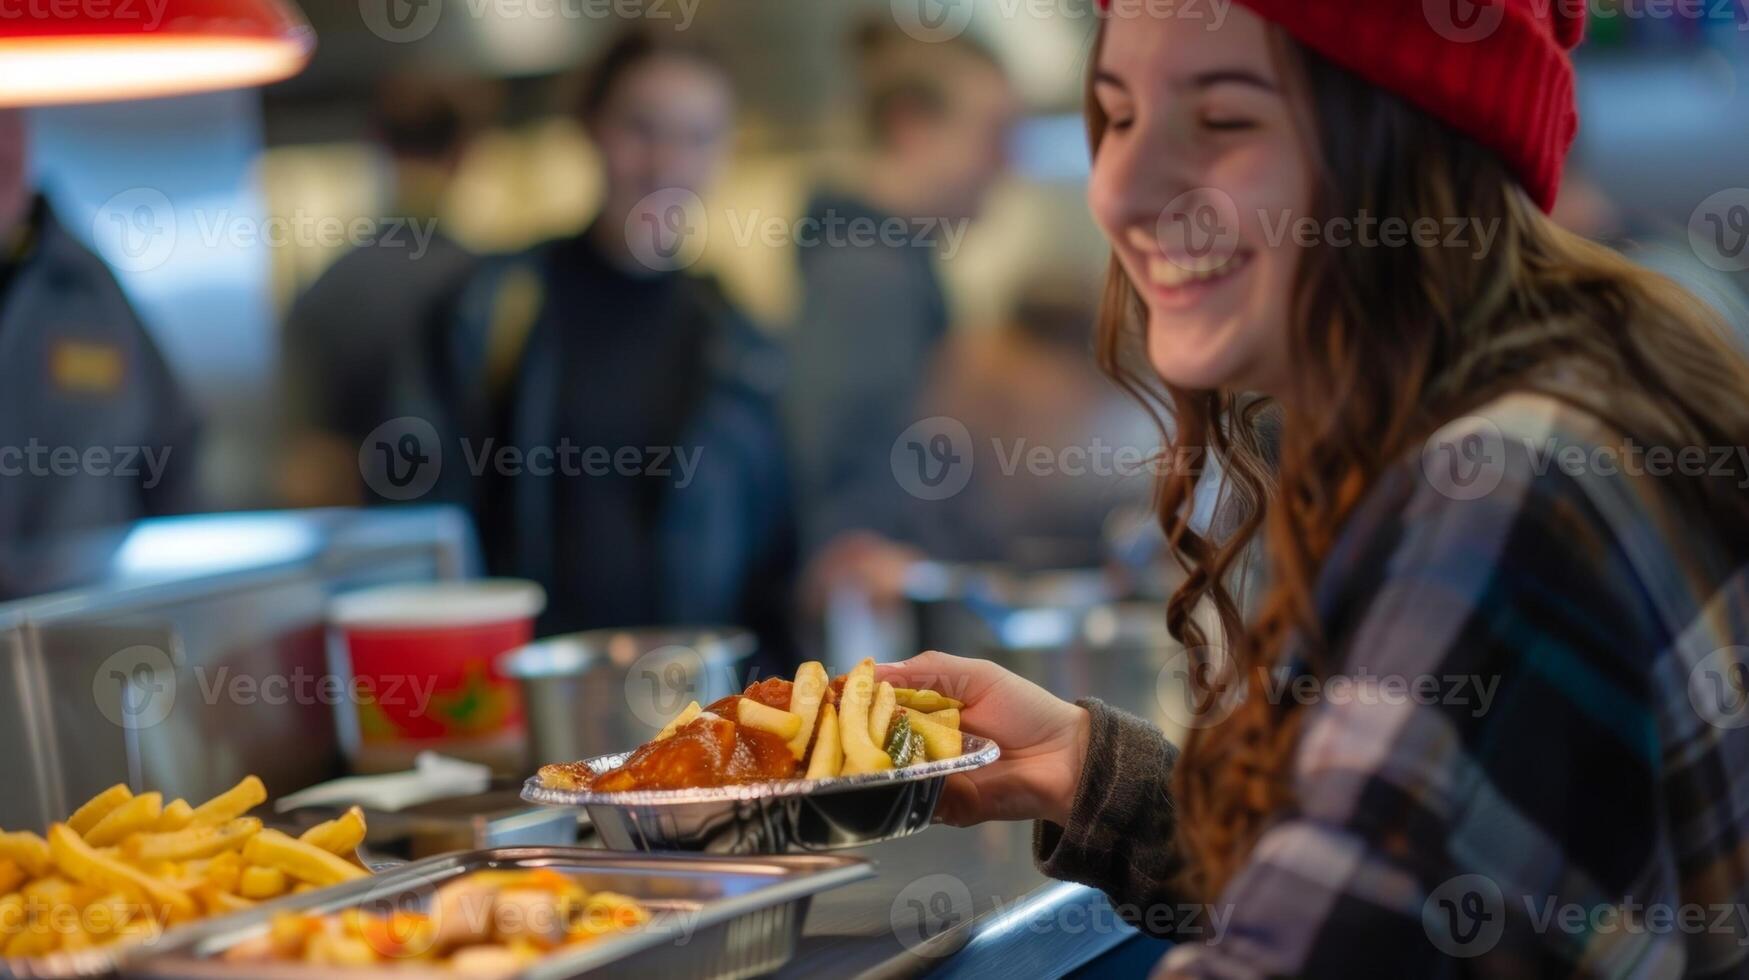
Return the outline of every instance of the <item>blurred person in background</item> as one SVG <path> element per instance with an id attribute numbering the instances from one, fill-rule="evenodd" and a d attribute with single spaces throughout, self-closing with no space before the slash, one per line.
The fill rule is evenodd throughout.
<path id="1" fill-rule="evenodd" d="M 1018 112 L 1018 99 L 997 57 L 967 35 L 935 44 L 913 38 L 892 24 L 870 24 L 859 31 L 854 42 L 869 153 L 854 188 L 822 188 L 809 204 L 798 239 L 802 305 L 792 338 L 793 381 L 786 404 L 794 441 L 809 591 L 820 596 L 845 583 L 881 598 L 895 594 L 916 551 L 915 500 L 907 496 L 891 472 L 890 453 L 895 440 L 916 418 L 915 407 L 932 360 L 948 332 L 950 315 L 937 264 L 947 248 L 956 247 L 1005 168 L 1007 143 Z"/>
<path id="2" fill-rule="evenodd" d="M 729 625 L 753 628 L 774 666 L 787 658 L 789 585 L 793 560 L 787 461 L 775 401 L 782 379 L 781 353 L 732 306 L 714 280 L 688 269 L 699 198 L 726 161 L 735 116 L 731 79 L 710 52 L 673 34 L 637 31 L 612 42 L 584 81 L 579 113 L 600 157 L 604 190 L 600 213 L 583 232 L 484 263 L 436 330 L 422 370 L 431 403 L 417 415 L 435 420 L 446 454 L 440 494 L 467 504 L 477 520 L 491 571 L 539 580 L 551 597 L 541 631 L 651 625 Z M 494 454 L 459 460 L 458 444 Z"/>
<path id="3" fill-rule="evenodd" d="M 22 110 L 0 108 L 0 373 L 0 542 L 9 547 L 51 544 L 71 532 L 119 525 L 148 517 L 196 509 L 199 416 L 104 262 L 68 234 L 46 200 L 29 185 L 28 123 Z"/>
<path id="4" fill-rule="evenodd" d="M 455 85 L 405 75 L 384 82 L 373 107 L 372 132 L 391 166 L 392 198 L 384 217 L 420 226 L 420 233 L 387 234 L 342 254 L 292 307 L 283 330 L 284 393 L 290 430 L 281 473 L 281 489 L 287 503 L 297 507 L 358 505 L 364 497 L 357 460 L 361 443 L 385 418 L 385 380 L 446 297 L 451 297 L 475 261 L 468 251 L 440 230 L 436 217 L 469 142 L 471 113 Z"/>
<path id="5" fill-rule="evenodd" d="M 1074 279 L 1034 276 L 1002 325 L 992 330 L 965 331 L 946 341 L 920 398 L 917 416 L 954 418 L 965 425 L 981 455 L 964 490 L 921 511 L 915 543 L 933 559 L 958 562 L 999 562 L 1031 570 L 1099 567 L 1106 559 L 1103 542 L 1107 522 L 1116 508 L 1148 506 L 1151 498 L 1151 456 L 1160 441 L 1149 418 L 1098 370 L 1091 354 L 1096 311 L 1091 302 L 1094 287 Z"/>
<path id="6" fill-rule="evenodd" d="M 1633 260 L 1677 281 L 1718 313 L 1718 324 L 1726 329 L 1726 339 L 1749 354 L 1749 299 L 1738 279 L 1707 265 L 1697 256 L 1687 237 L 1687 230 L 1620 206 L 1586 168 L 1584 154 L 1576 152 L 1569 163 L 1568 171 L 1551 217 L 1570 231 L 1619 250 Z"/>

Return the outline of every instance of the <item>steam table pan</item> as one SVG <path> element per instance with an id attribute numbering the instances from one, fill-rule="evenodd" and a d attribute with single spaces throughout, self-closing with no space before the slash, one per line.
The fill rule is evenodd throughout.
<path id="1" fill-rule="evenodd" d="M 404 963 L 383 968 L 344 969 L 296 964 L 227 963 L 219 958 L 227 949 L 264 933 L 275 911 L 298 911 L 326 915 L 352 908 L 380 911 L 426 909 L 440 884 L 478 870 L 549 868 L 576 878 L 588 891 L 608 890 L 635 898 L 653 913 L 649 924 L 560 949 L 514 975 L 519 980 L 554 980 L 605 972 L 626 975 L 723 980 L 761 975 L 777 969 L 793 955 L 812 895 L 873 875 L 872 865 L 862 860 L 826 855 L 798 855 L 742 858 L 678 854 L 644 855 L 564 847 L 493 848 L 428 858 L 377 876 L 315 893 L 307 903 L 275 903 L 275 909 L 240 913 L 212 926 L 189 931 L 176 944 L 136 952 L 120 965 L 124 978 L 259 978 L 263 980 L 381 980 L 452 976 L 441 969 Z"/>

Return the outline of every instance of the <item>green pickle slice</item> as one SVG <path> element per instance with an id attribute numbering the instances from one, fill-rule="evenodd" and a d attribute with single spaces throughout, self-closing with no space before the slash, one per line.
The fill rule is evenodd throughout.
<path id="1" fill-rule="evenodd" d="M 891 727 L 884 748 L 896 768 L 901 768 L 921 759 L 921 739 L 913 731 L 907 715 L 900 712 Z"/>

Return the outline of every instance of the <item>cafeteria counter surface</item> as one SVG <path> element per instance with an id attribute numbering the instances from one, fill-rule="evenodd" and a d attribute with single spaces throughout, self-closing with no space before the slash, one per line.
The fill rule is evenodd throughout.
<path id="1" fill-rule="evenodd" d="M 1049 880 L 1035 869 L 1031 855 L 1031 823 L 1001 823 L 972 828 L 936 827 L 922 834 L 851 851 L 877 862 L 877 876 L 815 898 L 796 955 L 776 976 L 797 978 L 822 976 L 897 977 L 1062 976 L 1138 934 L 1119 920 L 1103 893 L 1083 886 Z"/>

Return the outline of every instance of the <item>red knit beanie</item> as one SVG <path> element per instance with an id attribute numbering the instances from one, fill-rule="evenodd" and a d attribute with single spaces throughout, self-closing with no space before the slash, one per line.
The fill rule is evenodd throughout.
<path id="1" fill-rule="evenodd" d="M 1554 207 L 1566 156 L 1578 127 L 1573 68 L 1568 53 L 1583 38 L 1586 0 L 1238 0 L 1332 62 L 1397 95 L 1500 154 L 1539 206 L 1546 211 Z"/>

